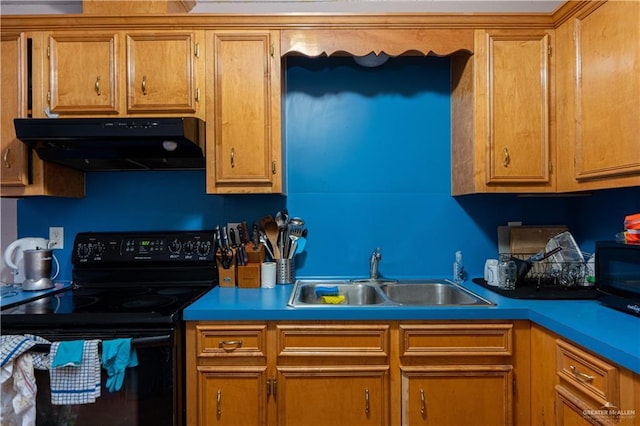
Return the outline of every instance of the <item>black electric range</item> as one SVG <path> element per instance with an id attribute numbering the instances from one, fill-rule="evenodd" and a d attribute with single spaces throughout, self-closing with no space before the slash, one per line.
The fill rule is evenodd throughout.
<path id="1" fill-rule="evenodd" d="M 75 237 L 72 256 L 72 284 L 68 289 L 34 300 L 3 309 L 0 318 L 3 335 L 36 335 L 50 342 L 72 340 L 131 338 L 131 345 L 137 350 L 138 366 L 127 369 L 122 389 L 112 393 L 105 388 L 106 374 L 103 368 L 101 396 L 94 403 L 69 406 L 52 404 L 48 371 L 40 370 L 35 372 L 38 389 L 36 405 L 36 423 L 40 425 L 68 424 L 78 426 L 100 425 L 143 426 L 149 425 L 178 426 L 186 424 L 184 387 L 185 377 L 185 328 L 182 319 L 182 310 L 218 283 L 213 231 L 171 231 L 167 232 L 81 233 Z M 40 344 L 31 349 L 41 352 L 50 350 L 50 344 Z"/>
<path id="2" fill-rule="evenodd" d="M 164 232 L 78 233 L 74 242 L 72 257 L 72 284 L 67 290 L 2 310 L 2 322 L 4 327 L 69 326 L 81 324 L 85 326 L 111 326 L 120 324 L 150 326 L 154 324 L 173 324 L 180 320 L 183 309 L 217 284 L 217 272 L 214 254 L 214 231 L 165 231 Z"/>

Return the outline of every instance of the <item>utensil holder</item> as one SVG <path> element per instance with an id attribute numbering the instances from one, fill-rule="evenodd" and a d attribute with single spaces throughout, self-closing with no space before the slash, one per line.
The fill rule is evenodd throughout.
<path id="1" fill-rule="evenodd" d="M 276 259 L 276 284 L 284 284 L 293 283 L 295 280 L 295 264 L 294 259 Z"/>

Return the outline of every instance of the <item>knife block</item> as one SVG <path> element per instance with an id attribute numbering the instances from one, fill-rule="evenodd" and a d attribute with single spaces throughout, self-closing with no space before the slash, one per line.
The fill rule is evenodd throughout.
<path id="1" fill-rule="evenodd" d="M 264 245 L 261 243 L 259 244 L 257 249 L 254 249 L 254 245 L 250 243 L 246 245 L 246 249 L 248 261 L 249 264 L 255 263 L 259 265 L 265 261 L 266 257 L 266 253 Z"/>
<path id="2" fill-rule="evenodd" d="M 243 288 L 259 288 L 261 285 L 261 265 L 258 263 L 248 263 L 247 265 L 241 266 L 237 266 L 237 283 L 238 287 Z"/>
<path id="3" fill-rule="evenodd" d="M 217 261 L 217 265 L 219 282 L 219 287 L 236 287 L 236 265 L 232 265 L 227 269 L 223 268 L 221 262 Z"/>

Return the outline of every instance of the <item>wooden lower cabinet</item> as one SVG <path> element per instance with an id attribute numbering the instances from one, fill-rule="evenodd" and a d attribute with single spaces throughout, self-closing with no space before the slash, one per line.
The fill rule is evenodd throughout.
<path id="1" fill-rule="evenodd" d="M 325 426 L 330 425 L 389 425 L 388 416 L 388 366 L 369 366 L 365 367 L 348 365 L 344 366 L 278 367 L 277 412 L 277 425 L 286 425 Z"/>
<path id="2" fill-rule="evenodd" d="M 225 367 L 200 367 L 198 371 L 198 393 L 201 397 L 202 402 L 199 406 L 198 411 L 199 424 L 208 425 L 262 425 L 267 424 L 266 398 L 264 394 L 268 381 L 265 367 L 245 367 L 241 368 Z"/>
<path id="3" fill-rule="evenodd" d="M 541 327 L 533 324 L 531 332 L 532 344 L 539 356 L 536 363 L 532 363 L 531 373 L 532 397 L 532 424 L 565 426 L 598 425 L 640 425 L 640 376 L 605 359 L 595 355 Z"/>
<path id="4" fill-rule="evenodd" d="M 407 367 L 402 369 L 402 425 L 431 425 L 436 426 L 455 425 L 513 425 L 513 369 L 511 365 L 485 366 L 462 366 L 455 365 L 435 367 Z"/>
<path id="5" fill-rule="evenodd" d="M 280 426 L 371 425 L 499 425 L 528 424 L 529 374 L 529 321 L 503 322 L 368 321 L 214 322 L 187 322 L 187 425 L 276 425 Z"/>

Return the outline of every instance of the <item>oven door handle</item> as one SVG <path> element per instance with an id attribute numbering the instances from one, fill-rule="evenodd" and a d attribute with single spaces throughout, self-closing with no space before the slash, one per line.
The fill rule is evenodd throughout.
<path id="1" fill-rule="evenodd" d="M 163 346 L 171 342 L 171 335 L 161 335 L 159 336 L 152 336 L 148 337 L 132 338 L 131 343 L 131 348 L 139 348 L 148 347 Z M 50 350 L 51 344 L 47 343 L 37 343 L 28 350 L 32 352 L 43 353 L 48 353 Z"/>

